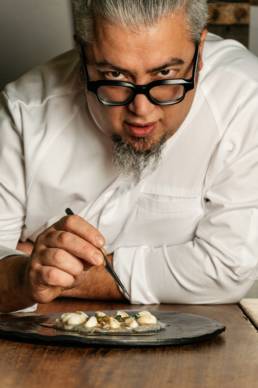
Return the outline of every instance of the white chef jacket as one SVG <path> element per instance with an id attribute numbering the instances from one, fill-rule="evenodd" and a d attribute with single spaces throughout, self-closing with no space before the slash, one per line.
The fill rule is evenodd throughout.
<path id="1" fill-rule="evenodd" d="M 175 135 L 167 141 L 162 152 L 162 158 L 156 170 L 146 172 L 140 183 L 118 173 L 112 163 L 110 138 L 98 128 L 88 112 L 79 73 L 79 59 L 76 51 L 71 51 L 62 55 L 43 66 L 34 69 L 6 87 L 1 96 L 0 117 L 0 258 L 14 254 L 17 241 L 30 239 L 34 241 L 40 232 L 64 215 L 65 208 L 69 207 L 99 229 L 106 238 L 108 252 L 114 252 L 114 267 L 131 296 L 131 303 L 229 303 L 237 301 L 245 294 L 254 282 L 258 258 L 258 59 L 240 44 L 232 40 L 223 40 L 209 33 L 204 50 L 204 66 L 201 72 L 195 97 L 190 111 Z"/>

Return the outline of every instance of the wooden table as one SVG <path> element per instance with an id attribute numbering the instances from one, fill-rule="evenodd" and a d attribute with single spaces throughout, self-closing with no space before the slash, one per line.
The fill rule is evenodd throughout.
<path id="1" fill-rule="evenodd" d="M 237 305 L 197 306 L 162 305 L 152 307 L 152 309 L 162 311 L 170 310 L 203 315 L 219 321 L 227 327 L 226 332 L 213 340 L 197 344 L 174 347 L 170 346 L 151 348 L 111 348 L 84 346 L 57 346 L 22 343 L 15 341 L 0 339 L 0 388 L 64 388 L 98 387 L 105 388 L 138 388 L 166 387 L 193 388 L 240 388 L 244 387 L 253 388 L 258 386 L 258 336 L 256 331 Z M 40 313 L 63 311 L 117 309 L 134 307 L 120 304 L 86 302 L 68 299 L 56 301 L 50 304 L 38 307 Z"/>

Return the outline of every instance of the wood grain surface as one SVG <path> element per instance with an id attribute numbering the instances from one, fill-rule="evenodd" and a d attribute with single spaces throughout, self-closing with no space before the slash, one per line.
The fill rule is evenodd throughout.
<path id="1" fill-rule="evenodd" d="M 138 387 L 150 388 L 154 387 L 207 388 L 230 388 L 253 387 L 257 386 L 258 376 L 258 336 L 256 330 L 244 316 L 241 310 L 237 305 L 200 306 L 174 306 L 164 305 L 150 307 L 154 311 L 175 311 L 203 315 L 222 322 L 227 328 L 225 333 L 213 340 L 193 345 L 175 347 L 169 346 L 158 348 L 110 348 L 86 346 L 56 346 L 27 343 L 0 339 L 0 388 L 56 388 L 63 387 L 67 388 L 96 387 L 114 388 L 119 387 L 125 388 Z M 43 313 L 63 311 L 121 309 L 133 309 L 137 306 L 103 303 L 88 303 L 76 300 L 60 300 L 53 303 L 39 307 L 39 312 Z"/>

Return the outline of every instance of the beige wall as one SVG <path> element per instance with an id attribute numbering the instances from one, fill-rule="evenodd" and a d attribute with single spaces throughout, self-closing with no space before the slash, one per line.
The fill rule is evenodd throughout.
<path id="1" fill-rule="evenodd" d="M 0 88 L 4 85 L 32 67 L 45 61 L 54 56 L 71 48 L 73 44 L 72 35 L 72 21 L 69 0 L 0 0 Z"/>
<path id="2" fill-rule="evenodd" d="M 258 56 L 258 6 L 253 6 L 255 7 L 251 7 L 251 11 L 250 30 L 250 40 L 249 44 L 250 50 Z M 249 297 L 258 297 L 258 280 L 257 280 L 252 288 L 247 295 Z"/>
<path id="3" fill-rule="evenodd" d="M 250 21 L 250 40 L 249 44 L 250 50 L 256 54 L 258 57 L 258 6 L 253 6 L 252 8 L 251 6 Z"/>

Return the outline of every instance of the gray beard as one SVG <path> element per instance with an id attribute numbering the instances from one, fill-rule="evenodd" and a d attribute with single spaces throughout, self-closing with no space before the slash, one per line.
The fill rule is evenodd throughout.
<path id="1" fill-rule="evenodd" d="M 120 172 L 121 173 L 127 176 L 132 175 L 139 181 L 147 167 L 150 172 L 155 170 L 160 162 L 162 150 L 164 144 L 166 139 L 165 137 L 161 139 L 159 143 L 154 145 L 151 149 L 144 151 L 136 151 L 131 145 L 124 142 L 122 138 L 118 135 L 112 135 L 113 147 L 113 162 Z M 142 138 L 138 140 L 144 143 L 146 139 Z"/>

